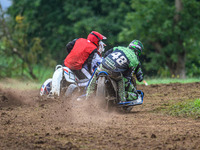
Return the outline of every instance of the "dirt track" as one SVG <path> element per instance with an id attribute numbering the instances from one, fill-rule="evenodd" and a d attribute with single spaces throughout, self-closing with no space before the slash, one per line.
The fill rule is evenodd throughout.
<path id="1" fill-rule="evenodd" d="M 10 90 L 0 89 L 0 149 L 4 150 L 45 149 L 61 150 L 70 149 L 92 149 L 115 150 L 119 149 L 136 150 L 152 149 L 171 150 L 175 149 L 182 150 L 189 150 L 200 149 L 200 119 L 196 120 L 185 118 L 179 118 L 168 116 L 160 113 L 156 113 L 152 110 L 162 107 L 165 107 L 169 102 L 182 101 L 196 98 L 200 98 L 200 83 L 182 84 L 174 84 L 154 85 L 146 86 L 142 85 L 138 86 L 138 89 L 143 90 L 145 94 L 143 105 L 136 106 L 130 113 L 125 114 L 114 112 L 108 113 L 86 102 L 79 105 L 77 107 L 66 101 L 60 101 L 41 99 L 38 91 L 28 91 Z"/>

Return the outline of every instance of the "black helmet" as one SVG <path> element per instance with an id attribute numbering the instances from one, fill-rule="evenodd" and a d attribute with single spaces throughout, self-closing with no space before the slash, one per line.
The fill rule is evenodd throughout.
<path id="1" fill-rule="evenodd" d="M 142 43 L 138 40 L 133 40 L 129 45 L 128 47 L 133 50 L 134 50 L 135 54 L 138 56 L 140 56 L 144 48 Z"/>

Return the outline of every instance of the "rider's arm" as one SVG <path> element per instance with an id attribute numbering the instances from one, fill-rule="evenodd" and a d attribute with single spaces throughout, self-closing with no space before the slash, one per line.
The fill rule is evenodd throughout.
<path id="1" fill-rule="evenodd" d="M 109 55 L 109 54 L 113 52 L 113 48 L 109 50 L 104 54 L 104 58 Z"/>
<path id="2" fill-rule="evenodd" d="M 70 53 L 74 46 L 77 39 L 73 39 L 75 40 L 69 42 L 66 46 L 66 47 L 68 54 Z"/>
<path id="3" fill-rule="evenodd" d="M 136 68 L 132 67 L 128 69 L 124 72 L 123 71 L 123 76 L 128 79 L 131 79 L 133 75 L 134 77 L 134 74 L 139 82 L 143 81 L 143 77 L 144 79 L 143 74 L 141 67 L 141 65 L 140 61 Z"/>
<path id="4" fill-rule="evenodd" d="M 88 68 L 92 68 L 91 67 L 91 64 L 94 56 L 96 52 L 97 53 L 98 52 L 96 48 L 94 51 L 93 49 L 93 51 L 89 56 L 85 62 L 87 63 Z M 90 70 L 91 69 L 89 69 L 89 70 Z"/>
<path id="5" fill-rule="evenodd" d="M 96 68 L 100 65 L 102 61 L 102 57 L 97 53 L 94 53 L 94 54 L 91 64 L 91 69 L 90 67 L 91 73 L 93 73 Z"/>
<path id="6" fill-rule="evenodd" d="M 143 77 L 144 79 L 143 74 L 141 67 L 141 63 L 139 63 L 135 70 L 136 77 L 139 82 L 143 81 Z"/>

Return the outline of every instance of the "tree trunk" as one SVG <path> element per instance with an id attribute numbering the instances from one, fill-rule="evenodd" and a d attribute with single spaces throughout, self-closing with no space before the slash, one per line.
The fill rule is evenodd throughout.
<path id="1" fill-rule="evenodd" d="M 175 3 L 176 13 L 174 17 L 176 24 L 180 19 L 180 15 L 179 14 L 183 8 L 182 3 L 182 1 L 180 0 L 175 0 Z"/>
<path id="2" fill-rule="evenodd" d="M 186 75 L 185 70 L 185 55 L 186 55 L 184 51 L 178 54 L 178 61 L 176 65 L 175 76 L 183 79 L 187 77 L 186 76 L 185 73 Z"/>
<path id="3" fill-rule="evenodd" d="M 178 36 L 177 41 L 178 39 L 179 46 L 177 47 L 181 48 L 177 54 L 178 56 L 178 60 L 176 64 L 175 63 L 175 67 L 174 69 L 176 70 L 173 70 L 175 77 L 184 78 L 186 77 L 185 64 L 186 51 L 185 50 L 183 46 L 183 42 L 179 35 L 176 36 Z M 179 14 L 182 10 L 183 9 L 182 2 L 181 0 L 175 0 L 176 13 L 174 17 L 175 25 L 179 22 L 181 18 L 180 19 L 180 14 Z"/>

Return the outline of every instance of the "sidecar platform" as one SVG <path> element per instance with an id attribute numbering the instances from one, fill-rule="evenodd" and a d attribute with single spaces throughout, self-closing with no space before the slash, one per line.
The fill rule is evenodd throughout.
<path id="1" fill-rule="evenodd" d="M 139 95 L 138 94 L 138 99 L 136 100 L 130 101 L 120 102 L 117 104 L 121 106 L 119 107 L 128 106 L 132 106 L 139 105 L 143 104 L 143 100 L 144 94 L 141 90 L 137 90 Z"/>

